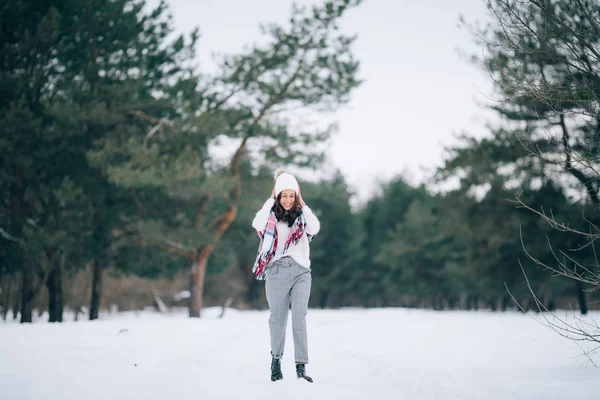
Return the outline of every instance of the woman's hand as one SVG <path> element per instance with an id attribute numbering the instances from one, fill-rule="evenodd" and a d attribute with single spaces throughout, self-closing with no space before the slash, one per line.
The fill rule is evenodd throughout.
<path id="1" fill-rule="evenodd" d="M 299 208 L 303 208 L 305 205 L 305 203 L 302 197 L 300 189 L 300 187 L 298 184 L 298 204 Z"/>

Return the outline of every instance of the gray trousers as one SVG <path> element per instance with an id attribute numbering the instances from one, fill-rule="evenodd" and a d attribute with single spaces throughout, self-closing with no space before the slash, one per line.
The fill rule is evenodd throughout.
<path id="1" fill-rule="evenodd" d="M 294 342 L 295 358 L 296 363 L 308 363 L 308 355 L 306 317 L 311 287 L 311 270 L 300 266 L 292 257 L 288 256 L 274 261 L 266 270 L 266 296 L 270 311 L 269 323 L 271 346 L 271 355 L 277 359 L 281 359 L 284 351 L 288 312 L 291 304 L 293 338 Z"/>

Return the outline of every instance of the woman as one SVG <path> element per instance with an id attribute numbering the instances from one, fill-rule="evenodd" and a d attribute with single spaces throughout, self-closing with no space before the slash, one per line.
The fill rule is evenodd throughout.
<path id="1" fill-rule="evenodd" d="M 313 382 L 312 378 L 305 373 L 308 359 L 306 317 L 311 286 L 311 278 L 309 242 L 320 230 L 320 222 L 312 211 L 305 203 L 301 195 L 299 186 L 294 176 L 282 170 L 277 170 L 275 174 L 275 184 L 271 196 L 257 213 L 252 224 L 261 238 L 258 255 L 252 270 L 258 280 L 266 280 L 265 287 L 267 300 L 270 311 L 269 321 L 272 359 L 271 366 L 271 381 L 282 380 L 281 363 L 284 348 L 288 311 L 291 304 L 293 335 L 297 377 Z"/>

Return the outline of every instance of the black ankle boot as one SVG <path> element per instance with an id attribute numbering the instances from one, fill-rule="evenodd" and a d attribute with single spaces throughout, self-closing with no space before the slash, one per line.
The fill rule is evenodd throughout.
<path id="1" fill-rule="evenodd" d="M 271 369 L 271 381 L 275 381 L 283 379 L 283 377 L 281 369 L 281 360 L 279 359 L 272 358 Z"/>
<path id="2" fill-rule="evenodd" d="M 314 381 L 313 380 L 310 376 L 306 375 L 306 373 L 305 364 L 296 364 L 297 379 L 298 378 L 302 378 L 312 383 Z"/>

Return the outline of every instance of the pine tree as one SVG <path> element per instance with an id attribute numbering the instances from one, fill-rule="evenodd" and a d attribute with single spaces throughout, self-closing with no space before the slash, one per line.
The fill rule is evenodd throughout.
<path id="1" fill-rule="evenodd" d="M 130 233 L 136 196 L 109 181 L 106 172 L 89 163 L 88 154 L 94 144 L 117 132 L 124 135 L 147 134 L 143 119 L 150 113 L 169 112 L 175 116 L 181 93 L 193 91 L 197 81 L 190 64 L 196 37 L 195 32 L 188 43 L 181 37 L 169 44 L 165 40 L 171 29 L 164 2 L 147 14 L 144 2 L 114 1 L 93 1 L 85 2 L 63 1 L 45 2 L 41 7 L 35 2 L 15 1 L 0 10 L 7 30 L 2 37 L 3 59 L 0 89 L 3 93 L 0 120 L 3 127 L 2 148 L 2 172 L 5 184 L 1 187 L 12 204 L 2 213 L 11 229 L 3 238 L 3 245 L 11 249 L 7 254 L 12 269 L 21 271 L 23 279 L 21 319 L 30 322 L 34 296 L 43 284 L 47 284 L 51 298 L 51 320 L 60 320 L 62 313 L 61 276 L 65 265 L 70 269 L 83 267 L 91 257 L 95 267 L 90 318 L 96 318 L 98 313 L 102 272 L 105 266 L 115 262 L 114 244 L 122 239 L 114 236 L 115 230 Z"/>
<path id="2" fill-rule="evenodd" d="M 599 4 L 594 1 L 580 0 L 500 1 L 492 0 L 487 2 L 493 17 L 490 25 L 473 31 L 475 40 L 484 48 L 483 56 L 474 57 L 475 62 L 490 72 L 502 100 L 492 106 L 505 122 L 501 126 L 492 128 L 490 137 L 479 140 L 462 137 L 462 144 L 453 148 L 440 177 L 459 176 L 464 190 L 491 184 L 500 176 L 500 182 L 510 182 L 523 190 L 535 190 L 551 181 L 561 184 L 563 191 L 583 189 L 588 202 L 597 206 L 599 185 L 597 170 L 598 135 L 600 131 L 600 84 L 600 56 L 598 52 L 600 36 Z M 586 309 L 582 287 L 579 283 L 577 287 L 582 312 Z M 585 281 L 593 281 L 598 278 L 577 276 Z"/>
<path id="3" fill-rule="evenodd" d="M 55 154 L 64 144 L 61 137 L 52 131 L 53 122 L 47 111 L 47 102 L 52 96 L 50 88 L 60 74 L 60 69 L 55 63 L 55 51 L 60 45 L 60 16 L 55 8 L 44 5 L 40 7 L 30 1 L 11 1 L 0 8 L 0 19 L 4 21 L 0 43 L 2 58 L 0 74 L 0 128 L 2 135 L 0 139 L 1 185 L 2 197 L 9 200 L 7 205 L 3 202 L 2 222 L 3 234 L 0 240 L 7 256 L 7 264 L 13 272 L 20 272 L 22 280 L 21 299 L 21 322 L 31 322 L 34 298 L 46 281 L 42 279 L 36 280 L 37 275 L 47 275 L 48 267 L 43 270 L 43 254 L 32 252 L 31 243 L 28 239 L 29 232 L 36 229 L 38 219 L 47 216 L 46 210 L 54 205 L 44 202 L 43 193 L 47 187 L 43 177 L 44 169 L 54 161 Z M 45 251 L 54 251 L 49 246 Z M 57 184 L 55 178 L 50 184 Z"/>

